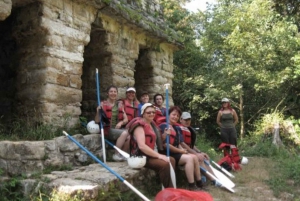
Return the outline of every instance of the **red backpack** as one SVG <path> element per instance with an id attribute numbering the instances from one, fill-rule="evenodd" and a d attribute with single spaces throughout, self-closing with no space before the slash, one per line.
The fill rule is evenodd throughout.
<path id="1" fill-rule="evenodd" d="M 221 143 L 221 144 L 219 147 L 219 149 L 223 149 L 224 156 L 218 163 L 218 164 L 226 169 L 226 170 L 230 171 L 232 170 L 237 171 L 242 169 L 240 165 L 239 165 L 241 161 L 237 147 L 234 145 L 229 144 L 225 143 Z"/>

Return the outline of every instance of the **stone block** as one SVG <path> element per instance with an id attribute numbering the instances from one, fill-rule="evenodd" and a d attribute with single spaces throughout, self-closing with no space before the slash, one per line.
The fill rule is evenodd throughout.
<path id="1" fill-rule="evenodd" d="M 69 76 L 65 74 L 58 73 L 54 73 L 52 72 L 51 71 L 52 75 L 53 73 L 56 78 L 55 82 L 52 83 L 54 84 L 59 84 L 57 85 L 67 86 L 65 87 L 69 86 L 71 86 L 71 83 L 70 84 L 70 85 L 69 84 Z M 47 76 L 47 78 L 49 77 L 51 76 Z M 47 74 L 51 73 L 50 72 L 48 73 Z M 70 81 L 71 82 L 71 80 Z"/>
<path id="2" fill-rule="evenodd" d="M 55 137 L 55 141 L 57 146 L 61 152 L 71 152 L 78 151 L 80 148 L 73 142 L 67 137 L 63 136 L 60 137 L 56 138 Z M 82 144 L 84 141 L 84 139 L 82 135 L 74 135 L 73 137 L 80 143 Z"/>
<path id="3" fill-rule="evenodd" d="M 80 76 L 76 75 L 70 75 L 70 81 L 69 86 L 73 88 L 81 89 L 82 85 L 82 81 Z"/>
<path id="4" fill-rule="evenodd" d="M 46 37 L 45 35 L 44 42 L 45 40 L 44 45 L 47 46 L 52 47 L 56 47 L 58 48 L 63 47 L 62 37 L 57 35 L 47 35 Z"/>
<path id="5" fill-rule="evenodd" d="M 10 0 L 4 0 L 0 1 L 0 21 L 4 21 L 11 13 L 12 7 L 12 1 Z"/>
<path id="6" fill-rule="evenodd" d="M 48 34 L 52 35 L 67 36 L 71 39 L 83 42 L 83 44 L 87 44 L 90 40 L 90 38 L 89 34 L 83 32 L 74 28 L 68 26 L 60 22 L 58 22 L 45 18 L 41 18 L 41 22 L 40 25 L 41 27 L 46 29 L 49 33 Z"/>
<path id="7" fill-rule="evenodd" d="M 13 175 L 28 174 L 32 173 L 41 172 L 43 169 L 43 164 L 41 161 L 35 160 L 20 160 L 16 161 L 8 160 L 7 163 L 8 165 L 7 172 L 9 175 Z"/>
<path id="8" fill-rule="evenodd" d="M 7 160 L 21 160 L 21 155 L 17 153 L 15 149 L 14 142 L 8 141 L 0 141 L 0 158 Z"/>
<path id="9" fill-rule="evenodd" d="M 21 180 L 20 182 L 22 190 L 23 195 L 26 197 L 30 196 L 35 188 L 35 187 L 37 183 L 38 182 L 34 179 L 23 179 L 25 180 Z"/>
<path id="10" fill-rule="evenodd" d="M 88 135 L 84 135 L 84 137 L 83 135 L 85 143 L 87 147 L 89 147 L 90 152 L 91 151 L 95 151 L 102 148 L 101 140 L 101 136 L 98 134 L 92 134 Z"/>
<path id="11" fill-rule="evenodd" d="M 82 98 L 82 91 L 78 89 L 61 86 L 47 83 L 42 87 L 40 87 L 40 97 L 39 99 L 41 100 L 58 103 L 65 103 L 65 102 L 67 99 L 69 104 L 79 102 L 81 102 Z"/>
<path id="12" fill-rule="evenodd" d="M 22 160 L 40 160 L 44 158 L 45 154 L 45 150 L 44 143 L 41 141 L 25 141 L 23 142 L 14 142 L 14 152 L 20 156 Z"/>
<path id="13" fill-rule="evenodd" d="M 0 168 L 5 174 L 7 171 L 7 167 L 8 169 L 7 165 L 7 161 L 3 159 L 0 159 Z"/>

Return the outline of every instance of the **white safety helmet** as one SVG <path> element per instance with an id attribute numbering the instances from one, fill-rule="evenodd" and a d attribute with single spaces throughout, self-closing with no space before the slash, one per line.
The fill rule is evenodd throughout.
<path id="1" fill-rule="evenodd" d="M 90 121 L 87 125 L 87 129 L 90 134 L 99 134 L 100 133 L 100 129 L 98 124 L 95 123 L 95 121 Z"/>
<path id="2" fill-rule="evenodd" d="M 221 102 L 223 103 L 224 102 L 229 102 L 231 101 L 227 98 L 223 98 Z"/>
<path id="3" fill-rule="evenodd" d="M 127 159 L 128 163 L 129 166 L 134 169 L 138 169 L 143 167 L 146 163 L 146 156 L 132 156 Z"/>
<path id="4" fill-rule="evenodd" d="M 242 157 L 241 162 L 242 165 L 244 165 L 248 164 L 248 159 L 246 157 Z"/>

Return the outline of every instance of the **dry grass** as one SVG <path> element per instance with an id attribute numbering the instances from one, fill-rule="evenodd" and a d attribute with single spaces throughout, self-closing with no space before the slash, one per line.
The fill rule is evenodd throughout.
<path id="1" fill-rule="evenodd" d="M 211 186 L 209 188 L 209 193 L 214 197 L 214 201 L 293 201 L 295 200 L 292 195 L 288 194 L 283 194 L 277 199 L 273 194 L 273 192 L 266 183 L 266 180 L 273 175 L 270 175 L 270 171 L 275 165 L 271 160 L 264 158 L 249 158 L 249 163 L 246 165 L 244 165 L 242 170 L 238 172 L 234 172 L 235 178 L 232 180 L 236 185 L 234 189 L 237 192 L 231 193 L 228 191 Z"/>

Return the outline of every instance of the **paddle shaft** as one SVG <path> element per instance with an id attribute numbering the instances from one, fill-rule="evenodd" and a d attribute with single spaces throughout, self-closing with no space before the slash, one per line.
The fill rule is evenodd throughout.
<path id="1" fill-rule="evenodd" d="M 144 200 L 147 201 L 151 201 L 146 197 L 133 186 L 123 178 L 110 168 L 104 163 L 100 160 L 88 150 L 83 146 L 75 139 L 74 138 L 64 131 L 63 132 L 64 134 L 80 148 L 84 151 L 92 158 L 97 162 L 100 164 L 110 172 L 115 175 L 118 179 L 126 185 L 137 194 Z"/>
<path id="2" fill-rule="evenodd" d="M 104 163 L 106 163 L 106 151 L 104 137 L 104 132 L 102 123 L 101 112 L 99 112 L 100 125 L 101 135 L 102 146 L 103 156 Z M 100 92 L 99 85 L 100 87 L 99 81 L 99 77 L 98 70 L 96 67 L 96 80 L 97 96 L 98 105 L 99 107 L 101 103 L 100 96 Z"/>

